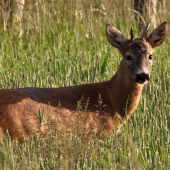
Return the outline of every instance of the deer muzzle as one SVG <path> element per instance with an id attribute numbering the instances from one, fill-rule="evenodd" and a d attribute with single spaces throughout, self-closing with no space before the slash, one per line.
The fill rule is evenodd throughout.
<path id="1" fill-rule="evenodd" d="M 150 75 L 145 73 L 140 73 L 142 74 L 137 74 L 135 80 L 137 82 L 140 84 L 144 84 L 148 83 L 149 79 L 150 79 Z"/>

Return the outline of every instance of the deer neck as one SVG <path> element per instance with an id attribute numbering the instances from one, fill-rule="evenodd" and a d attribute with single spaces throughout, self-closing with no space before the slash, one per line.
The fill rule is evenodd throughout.
<path id="1" fill-rule="evenodd" d="M 107 93 L 111 103 L 113 111 L 114 111 L 114 116 L 117 114 L 119 114 L 122 118 L 124 124 L 126 121 L 126 114 L 125 109 L 127 112 L 127 117 L 129 118 L 130 116 L 135 110 L 139 102 L 139 101 L 142 91 L 144 85 L 142 84 L 137 83 L 132 77 L 128 76 L 128 71 L 124 65 L 124 62 L 126 62 L 122 60 L 119 67 L 118 71 L 116 73 L 110 81 L 107 89 Z"/>

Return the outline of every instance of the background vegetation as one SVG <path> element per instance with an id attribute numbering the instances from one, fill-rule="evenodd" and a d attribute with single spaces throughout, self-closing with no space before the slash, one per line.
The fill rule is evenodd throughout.
<path id="1" fill-rule="evenodd" d="M 19 40 L 20 23 L 16 21 L 12 23 L 12 27 L 8 22 L 8 29 L 4 31 L 4 21 L 6 21 L 3 9 L 1 9 L 0 32 L 0 88 L 5 89 L 27 87 L 62 87 L 66 86 L 105 81 L 110 79 L 115 73 L 122 58 L 119 52 L 111 46 L 107 40 L 105 33 L 105 26 L 108 22 L 113 25 L 129 38 L 130 27 L 134 28 L 135 37 L 142 36 L 138 28 L 138 22 L 134 20 L 133 6 L 132 1 L 114 0 L 96 1 L 84 0 L 80 1 L 72 0 L 68 1 L 64 0 L 41 0 L 32 7 L 26 6 L 22 27 L 23 31 L 23 38 Z M 168 37 L 165 43 L 154 52 L 153 59 L 153 70 L 151 76 L 151 81 L 145 86 L 137 109 L 129 120 L 127 125 L 122 125 L 122 133 L 118 135 L 113 134 L 110 138 L 106 137 L 102 140 L 94 138 L 90 140 L 75 135 L 65 136 L 61 134 L 56 139 L 51 131 L 45 142 L 35 137 L 29 142 L 23 138 L 23 144 L 19 145 L 17 141 L 11 142 L 7 132 L 7 142 L 0 140 L 0 168 L 9 169 L 105 169 L 169 169 L 170 165 L 170 60 L 170 41 Z M 158 8 L 157 22 L 160 24 L 165 21 L 169 22 L 169 16 L 170 2 L 166 0 L 164 1 L 159 1 Z M 151 27 L 150 32 L 154 29 Z"/>

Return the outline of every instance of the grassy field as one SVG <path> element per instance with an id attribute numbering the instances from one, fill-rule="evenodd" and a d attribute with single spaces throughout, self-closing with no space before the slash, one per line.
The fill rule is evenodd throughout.
<path id="1" fill-rule="evenodd" d="M 91 5 L 89 0 L 83 1 L 70 1 L 69 4 L 61 0 L 44 0 L 37 4 L 31 9 L 25 9 L 25 16 L 23 22 L 23 28 L 24 34 L 22 40 L 19 39 L 20 26 L 18 22 L 14 22 L 11 28 L 4 32 L 4 19 L 1 18 L 0 33 L 0 88 L 5 89 L 27 87 L 62 87 L 66 86 L 105 81 L 110 79 L 115 73 L 122 57 L 116 49 L 112 48 L 107 39 L 105 32 L 105 25 L 109 23 L 115 26 L 125 35 L 130 38 L 130 27 L 134 28 L 135 37 L 141 36 L 133 14 L 131 1 L 115 1 L 109 0 L 105 2 L 105 9 L 102 2 L 94 1 Z M 122 125 L 122 132 L 118 135 L 113 134 L 110 138 L 106 137 L 102 140 L 95 138 L 88 140 L 75 134 L 70 134 L 70 136 L 64 136 L 61 132 L 56 139 L 53 132 L 49 133 L 46 138 L 45 142 L 33 136 L 30 143 L 23 136 L 23 144 L 19 145 L 17 141 L 10 142 L 10 137 L 7 132 L 7 141 L 0 140 L 0 169 L 3 167 L 8 170 L 31 169 L 62 169 L 66 170 L 77 169 L 126 169 L 153 169 L 169 169 L 170 165 L 170 46 L 169 36 L 164 44 L 156 50 L 153 56 L 153 70 L 151 74 L 151 81 L 145 86 L 137 109 L 129 120 L 127 125 Z M 168 9 L 160 10 L 157 17 L 158 25 L 169 19 Z M 166 6 L 170 5 L 167 0 Z M 150 31 L 154 28 L 151 27 Z"/>

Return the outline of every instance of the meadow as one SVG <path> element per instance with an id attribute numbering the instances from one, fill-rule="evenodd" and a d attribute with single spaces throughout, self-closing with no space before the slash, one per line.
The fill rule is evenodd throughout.
<path id="1" fill-rule="evenodd" d="M 11 27 L 4 31 L 4 23 L 6 19 L 2 10 L 0 20 L 0 89 L 5 89 L 29 87 L 63 87 L 105 81 L 110 79 L 115 73 L 122 58 L 121 54 L 114 48 L 108 42 L 105 31 L 105 26 L 108 22 L 117 28 L 130 39 L 130 28 L 132 27 L 134 31 L 135 37 L 140 37 L 141 33 L 138 28 L 138 22 L 134 20 L 134 16 L 131 1 L 112 1 L 114 0 L 100 1 L 76 1 L 71 0 L 70 2 L 59 0 L 41 0 L 32 8 L 25 8 L 25 13 L 23 21 L 23 39 L 19 39 L 20 26 L 18 22 L 13 22 Z M 99 169 L 139 169 L 169 169 L 170 165 L 170 39 L 169 35 L 164 44 L 157 48 L 153 56 L 153 68 L 150 82 L 144 87 L 140 101 L 137 109 L 131 117 L 126 125 L 122 125 L 122 132 L 116 136 L 115 133 L 110 137 L 86 139 L 85 137 L 72 134 L 66 136 L 58 131 L 51 132 L 45 137 L 45 141 L 32 135 L 31 141 L 23 137 L 23 143 L 20 145 L 17 140 L 11 141 L 8 132 L 6 134 L 7 141 L 0 140 L 0 169 L 12 170 L 27 169 L 25 170 L 40 169 L 62 169 L 66 170 L 77 169 L 90 170 Z M 165 6 L 158 6 L 157 26 L 166 20 L 170 23 L 168 11 L 169 13 L 170 4 L 167 0 Z M 150 32 L 154 29 L 151 25 Z M 57 138 L 54 136 L 58 133 Z"/>

